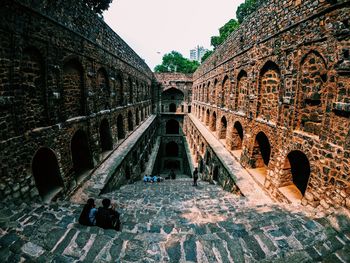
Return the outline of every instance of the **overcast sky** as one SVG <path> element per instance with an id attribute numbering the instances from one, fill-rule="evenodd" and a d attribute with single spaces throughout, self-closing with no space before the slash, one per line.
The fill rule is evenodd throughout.
<path id="1" fill-rule="evenodd" d="M 218 28 L 223 25 L 232 18 L 235 18 L 236 8 L 245 0 L 114 0 L 108 11 L 104 12 L 104 18 L 106 23 L 127 42 L 130 47 L 134 49 L 139 56 L 145 60 L 149 67 L 153 70 L 156 65 L 161 63 L 161 59 L 163 55 L 174 50 L 178 51 L 186 57 L 189 57 L 189 50 L 199 45 L 210 48 L 210 37 L 214 35 L 218 35 Z"/>

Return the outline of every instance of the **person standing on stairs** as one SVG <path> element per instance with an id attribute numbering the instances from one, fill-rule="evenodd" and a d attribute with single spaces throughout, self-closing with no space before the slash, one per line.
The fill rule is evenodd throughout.
<path id="1" fill-rule="evenodd" d="M 193 186 L 197 186 L 198 175 L 198 171 L 197 167 L 196 167 L 193 173 Z"/>

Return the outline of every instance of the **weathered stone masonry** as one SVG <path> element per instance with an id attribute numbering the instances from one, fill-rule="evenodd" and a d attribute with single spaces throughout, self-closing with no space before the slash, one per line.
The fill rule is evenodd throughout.
<path id="1" fill-rule="evenodd" d="M 98 164 L 147 118 L 152 112 L 151 90 L 153 75 L 151 71 L 140 57 L 96 15 L 81 4 L 68 1 L 35 1 L 17 0 L 0 2 L 0 133 L 0 198 L 12 198 L 27 199 L 51 196 L 59 191 L 63 196 L 75 189 L 78 183 L 84 179 L 90 170 Z M 150 133 L 130 151 L 135 151 L 137 156 L 149 154 L 149 142 L 154 133 Z M 139 174 L 132 172 L 142 170 L 139 166 L 146 160 L 133 161 L 134 153 L 124 161 L 135 165 L 128 168 L 129 179 Z"/>
<path id="2" fill-rule="evenodd" d="M 297 188 L 303 203 L 315 206 L 320 204 L 327 208 L 330 204 L 350 207 L 350 103 L 350 56 L 350 31 L 349 26 L 350 2 L 342 0 L 334 1 L 297 1 L 293 0 L 283 1 L 271 0 L 254 13 L 216 51 L 194 74 L 193 95 L 193 109 L 197 118 L 222 140 L 233 155 L 238 157 L 244 167 L 252 169 L 253 174 L 257 171 L 265 177 L 261 184 L 271 195 L 280 200 L 288 201 L 283 192 L 284 187 Z M 201 149 L 201 141 L 195 143 L 199 154 L 203 159 L 205 154 Z"/>

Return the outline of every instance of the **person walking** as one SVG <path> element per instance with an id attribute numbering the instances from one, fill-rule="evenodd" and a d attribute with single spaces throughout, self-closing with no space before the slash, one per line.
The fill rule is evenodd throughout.
<path id="1" fill-rule="evenodd" d="M 197 167 L 196 167 L 193 173 L 193 186 L 197 186 L 198 175 L 198 171 Z"/>

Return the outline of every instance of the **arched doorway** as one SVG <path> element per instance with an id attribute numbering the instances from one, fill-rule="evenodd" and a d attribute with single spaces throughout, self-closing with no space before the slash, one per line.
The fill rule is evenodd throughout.
<path id="1" fill-rule="evenodd" d="M 101 122 L 99 129 L 100 139 L 101 146 L 102 152 L 112 150 L 113 148 L 113 143 L 110 128 L 109 123 L 107 119 L 103 119 Z"/>
<path id="2" fill-rule="evenodd" d="M 169 112 L 176 112 L 176 104 L 175 103 L 171 103 L 170 105 L 169 103 Z"/>
<path id="3" fill-rule="evenodd" d="M 40 148 L 36 153 L 33 158 L 32 163 L 32 171 L 36 186 L 38 190 L 40 196 L 44 199 L 48 197 L 53 193 L 63 187 L 63 181 L 60 174 L 58 163 L 55 153 L 51 149 L 47 148 Z"/>
<path id="4" fill-rule="evenodd" d="M 218 182 L 219 176 L 219 167 L 217 166 L 215 166 L 213 170 L 213 180 L 217 182 Z"/>
<path id="5" fill-rule="evenodd" d="M 78 130 L 74 135 L 72 138 L 71 143 L 71 150 L 73 165 L 73 170 L 74 168 L 76 178 L 78 178 L 86 171 L 93 168 L 93 164 L 89 146 L 88 142 L 88 138 L 86 134 L 83 130 Z"/>
<path id="6" fill-rule="evenodd" d="M 223 139 L 224 140 L 226 139 L 227 125 L 227 121 L 225 116 L 224 115 L 221 119 L 221 127 L 219 135 L 219 139 Z"/>
<path id="7" fill-rule="evenodd" d="M 307 157 L 303 152 L 296 150 L 291 152 L 290 152 L 285 160 L 284 169 L 283 167 L 285 180 L 291 182 L 289 183 L 294 183 L 294 185 L 298 188 L 302 195 L 304 195 L 307 187 L 311 171 L 309 161 Z"/>
<path id="8" fill-rule="evenodd" d="M 179 134 L 179 122 L 173 119 L 169 120 L 168 120 L 166 124 L 166 134 Z"/>
<path id="9" fill-rule="evenodd" d="M 212 131 L 216 131 L 216 114 L 217 113 L 213 112 L 211 121 L 210 126 L 210 130 Z"/>
<path id="10" fill-rule="evenodd" d="M 124 138 L 125 138 L 124 123 L 123 118 L 121 114 L 120 113 L 117 119 L 117 126 L 118 140 L 120 140 Z"/>
<path id="11" fill-rule="evenodd" d="M 133 130 L 133 116 L 131 111 L 129 111 L 128 114 L 128 130 L 131 131 Z"/>
<path id="12" fill-rule="evenodd" d="M 179 153 L 179 148 L 176 142 L 172 141 L 166 144 L 166 150 L 165 148 L 166 154 L 166 156 L 171 157 L 178 157 Z"/>
<path id="13" fill-rule="evenodd" d="M 240 122 L 236 121 L 234 125 L 232 135 L 232 139 L 231 150 L 238 150 L 242 149 L 243 133 L 243 128 Z"/>
<path id="14" fill-rule="evenodd" d="M 254 145 L 252 160 L 252 167 L 255 168 L 267 167 L 269 163 L 271 151 L 271 147 L 269 141 L 267 137 L 263 132 L 259 132 L 256 137 Z"/>

